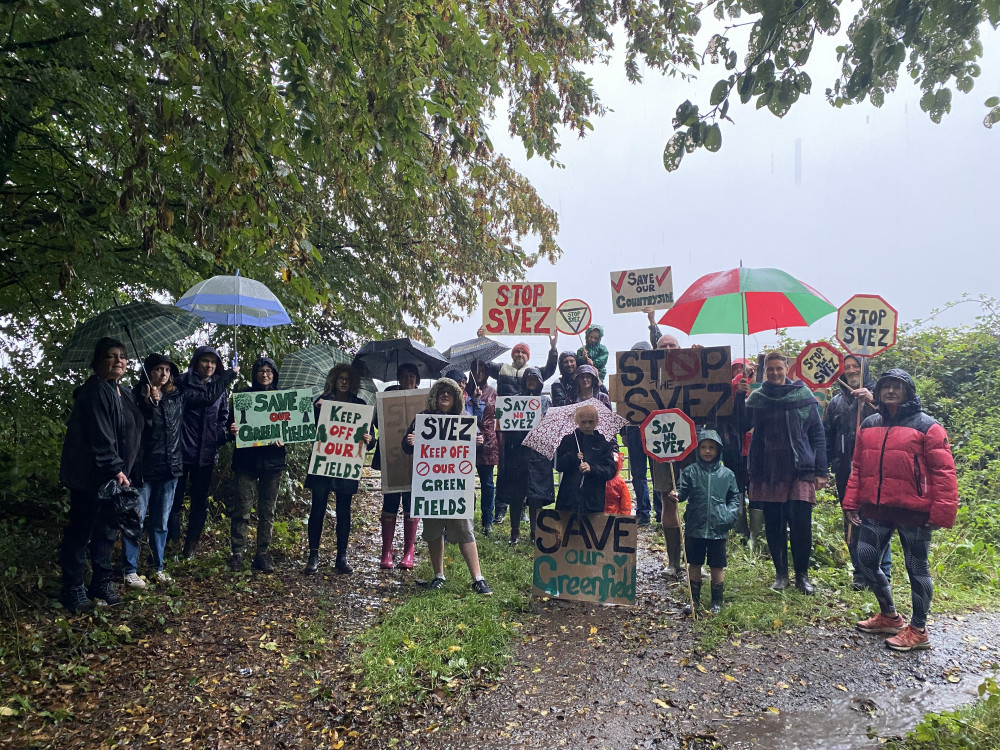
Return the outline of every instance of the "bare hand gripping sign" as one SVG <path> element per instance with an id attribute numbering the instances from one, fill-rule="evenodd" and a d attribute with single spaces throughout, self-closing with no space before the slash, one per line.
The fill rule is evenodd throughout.
<path id="1" fill-rule="evenodd" d="M 597 514 L 581 514 L 544 508 L 538 514 L 534 548 L 533 592 L 535 596 L 549 596 L 564 599 L 630 605 L 635 604 L 637 521 L 633 516 Z"/>
<path id="2" fill-rule="evenodd" d="M 413 518 L 452 518 L 473 519 L 475 488 L 475 458 L 476 418 L 469 415 L 418 414 L 415 419 L 412 488 Z"/>
<path id="3" fill-rule="evenodd" d="M 732 414 L 730 347 L 725 346 L 670 350 L 635 350 L 616 353 L 616 374 L 610 377 L 610 397 L 616 404 L 617 412 L 634 424 L 641 424 L 650 413 L 664 409 L 679 409 L 694 419 L 708 419 Z"/>

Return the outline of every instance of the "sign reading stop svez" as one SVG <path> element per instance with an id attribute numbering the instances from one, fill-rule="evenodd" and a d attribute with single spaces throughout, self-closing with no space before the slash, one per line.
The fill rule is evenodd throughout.
<path id="1" fill-rule="evenodd" d="M 487 333 L 495 335 L 551 335 L 555 332 L 556 286 L 555 282 L 543 283 L 504 283 L 488 282 L 483 284 L 483 328 Z"/>
<path id="2" fill-rule="evenodd" d="M 683 411 L 676 409 L 669 409 L 651 412 L 641 425 L 643 449 L 650 458 L 660 463 L 681 461 L 693 451 L 697 444 L 697 431 L 694 422 Z"/>
<path id="3" fill-rule="evenodd" d="M 879 296 L 859 294 L 854 296 L 839 308 L 837 320 L 837 338 L 846 351 L 856 356 L 872 357 L 895 345 L 897 334 L 897 311 Z"/>

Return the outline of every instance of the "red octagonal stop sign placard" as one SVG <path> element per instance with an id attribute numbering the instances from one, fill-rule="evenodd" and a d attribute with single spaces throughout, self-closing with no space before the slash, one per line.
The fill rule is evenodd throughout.
<path id="1" fill-rule="evenodd" d="M 844 359 L 843 354 L 825 342 L 817 342 L 808 345 L 804 348 L 796 360 L 794 369 L 803 382 L 812 390 L 830 387 L 833 382 L 843 374 Z"/>
<path id="2" fill-rule="evenodd" d="M 679 409 L 666 409 L 651 412 L 641 425 L 643 449 L 649 457 L 660 463 L 680 461 L 687 457 L 697 445 L 697 429 L 692 419 Z"/>

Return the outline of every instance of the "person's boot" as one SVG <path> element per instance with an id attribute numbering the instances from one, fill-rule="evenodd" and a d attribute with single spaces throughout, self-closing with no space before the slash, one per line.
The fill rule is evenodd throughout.
<path id="1" fill-rule="evenodd" d="M 353 567 L 347 562 L 346 551 L 338 551 L 336 558 L 335 566 L 334 566 L 338 573 L 343 574 L 349 574 L 353 573 Z"/>
<path id="2" fill-rule="evenodd" d="M 182 554 L 183 558 L 188 560 L 193 558 L 197 551 L 198 545 L 198 541 L 186 541 L 184 545 Z"/>
<path id="3" fill-rule="evenodd" d="M 399 567 L 407 570 L 412 569 L 415 565 L 415 545 L 417 529 L 421 519 L 408 518 L 404 520 L 404 554 L 402 559 L 399 564 Z"/>
<path id="4" fill-rule="evenodd" d="M 92 582 L 91 586 L 87 592 L 90 598 L 103 601 L 106 605 L 111 606 L 119 604 L 123 601 L 116 591 L 110 579 L 96 583 Z"/>
<path id="5" fill-rule="evenodd" d="M 235 552 L 231 554 L 230 560 L 227 563 L 229 571 L 234 572 L 238 572 L 242 570 L 243 566 L 243 557 L 242 553 Z"/>
<path id="6" fill-rule="evenodd" d="M 87 594 L 86 588 L 82 585 L 64 587 L 61 595 L 60 600 L 64 607 L 72 614 L 83 614 L 91 612 L 94 609 L 93 604 Z"/>
<path id="7" fill-rule="evenodd" d="M 763 534 L 764 514 L 763 510 L 749 509 L 749 546 L 752 552 L 758 552 L 761 546 L 761 543 L 764 538 Z"/>
<path id="8" fill-rule="evenodd" d="M 711 584 L 711 612 L 714 614 L 718 614 L 721 610 L 723 606 L 724 594 L 724 583 L 720 583 L 716 584 Z"/>
<path id="9" fill-rule="evenodd" d="M 671 577 L 681 577 L 683 573 L 681 558 L 681 528 L 663 527 L 668 563 L 667 567 L 664 571 L 664 575 Z"/>
<path id="10" fill-rule="evenodd" d="M 785 589 L 789 586 L 789 579 L 787 570 L 783 572 L 779 571 L 776 572 L 775 580 L 770 588 L 775 591 L 781 591 Z"/>
<path id="11" fill-rule="evenodd" d="M 498 525 L 503 522 L 507 513 L 508 505 L 505 503 L 501 503 L 497 502 L 495 505 L 494 519 L 493 521 L 494 525 Z"/>
<path id="12" fill-rule="evenodd" d="M 381 527 L 382 549 L 380 564 L 380 569 L 394 569 L 392 550 L 396 525 L 396 516 L 381 516 Z"/>
<path id="13" fill-rule="evenodd" d="M 267 549 L 257 551 L 251 565 L 252 569 L 255 569 L 264 574 L 273 574 L 275 570 L 271 556 Z"/>
<path id="14" fill-rule="evenodd" d="M 303 574 L 308 575 L 316 574 L 318 572 L 319 562 L 319 549 L 310 549 L 307 564 L 303 570 Z"/>
<path id="15" fill-rule="evenodd" d="M 814 594 L 814 588 L 810 581 L 809 581 L 807 573 L 803 572 L 802 573 L 796 572 L 795 577 L 795 586 L 803 595 L 810 595 Z"/>
<path id="16" fill-rule="evenodd" d="M 691 595 L 695 610 L 696 609 L 701 609 L 700 600 L 703 581 L 690 581 Z M 690 602 L 683 607 L 683 614 L 688 616 L 692 615 L 692 603 Z"/>

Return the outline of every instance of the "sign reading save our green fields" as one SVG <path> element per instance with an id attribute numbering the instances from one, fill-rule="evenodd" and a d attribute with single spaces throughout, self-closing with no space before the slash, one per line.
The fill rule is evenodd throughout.
<path id="1" fill-rule="evenodd" d="M 235 393 L 232 400 L 234 421 L 237 428 L 236 437 L 237 448 L 274 444 L 279 441 L 285 444 L 300 442 L 312 442 L 316 437 L 312 389 L 305 388 L 273 391 L 252 391 Z"/>

